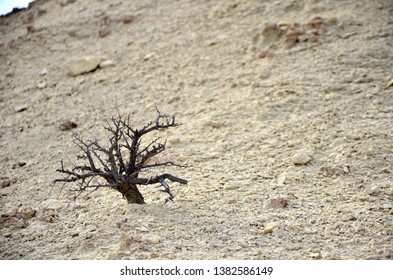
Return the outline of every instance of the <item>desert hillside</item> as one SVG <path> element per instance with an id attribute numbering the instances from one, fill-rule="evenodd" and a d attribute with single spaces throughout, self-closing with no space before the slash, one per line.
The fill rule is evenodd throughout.
<path id="1" fill-rule="evenodd" d="M 393 7 L 391 0 L 324 0 L 227 1 L 79 0 L 39 0 L 29 8 L 0 18 L 0 259 L 393 259 Z M 175 200 L 164 205 L 166 195 L 154 186 L 140 187 L 147 204 L 130 206 L 116 191 L 103 189 L 74 200 L 73 184 L 51 184 L 62 175 L 56 172 L 62 159 L 67 167 L 75 162 L 79 151 L 72 138 L 73 132 L 85 139 L 105 141 L 109 137 L 103 126 L 113 116 L 130 114 L 136 128 L 155 118 L 155 105 L 164 113 L 174 115 L 184 125 L 162 132 L 161 136 L 167 140 L 167 148 L 162 157 L 190 166 L 186 168 L 161 168 L 151 173 L 168 172 L 189 180 L 188 185 L 170 183 Z"/>

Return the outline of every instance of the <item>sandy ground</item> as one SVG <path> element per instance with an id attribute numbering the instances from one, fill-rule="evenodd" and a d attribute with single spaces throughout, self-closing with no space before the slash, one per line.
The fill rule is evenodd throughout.
<path id="1" fill-rule="evenodd" d="M 393 2 L 388 0 L 298 1 L 170 1 L 97 1 L 39 1 L 31 8 L 0 18 L 0 214 L 0 259 L 393 259 L 393 166 Z M 165 194 L 150 186 L 141 188 L 147 205 L 129 205 L 116 191 L 104 190 L 73 200 L 73 195 L 57 184 L 52 190 L 52 181 L 60 176 L 56 171 L 62 158 L 69 165 L 77 158 L 78 150 L 71 140 L 73 131 L 85 139 L 105 139 L 104 122 L 119 111 L 121 115 L 132 114 L 136 127 L 155 117 L 155 105 L 163 112 L 175 115 L 184 124 L 161 135 L 168 140 L 167 156 L 192 166 L 186 169 L 157 170 L 153 172 L 169 171 L 190 181 L 188 185 L 171 184 L 176 200 L 163 206 Z M 89 56 L 103 63 L 93 72 L 68 75 L 73 60 Z M 75 122 L 77 128 L 64 127 L 65 120 Z"/>

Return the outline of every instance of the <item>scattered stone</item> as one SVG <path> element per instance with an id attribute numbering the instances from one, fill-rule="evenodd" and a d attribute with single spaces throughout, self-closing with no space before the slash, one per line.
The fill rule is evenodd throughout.
<path id="1" fill-rule="evenodd" d="M 76 2 L 76 0 L 60 0 L 59 3 L 61 7 L 63 7 L 69 4 Z"/>
<path id="2" fill-rule="evenodd" d="M 171 138 L 168 140 L 169 144 L 174 145 L 179 144 L 181 141 L 179 137 L 175 137 Z"/>
<path id="3" fill-rule="evenodd" d="M 155 53 L 153 52 L 146 54 L 143 58 L 144 61 L 146 61 L 154 57 Z"/>
<path id="4" fill-rule="evenodd" d="M 277 182 L 278 185 L 281 186 L 285 185 L 285 183 L 287 179 L 287 174 L 285 173 L 283 174 L 282 174 L 278 177 Z"/>
<path id="5" fill-rule="evenodd" d="M 95 56 L 85 56 L 83 57 L 73 59 L 69 62 L 69 66 L 68 73 L 71 76 L 76 76 L 93 71 L 98 68 L 101 59 Z"/>
<path id="6" fill-rule="evenodd" d="M 26 165 L 28 163 L 24 161 L 20 161 L 16 163 L 15 163 L 12 165 L 12 169 L 14 169 L 22 167 Z"/>
<path id="7" fill-rule="evenodd" d="M 303 165 L 309 163 L 313 158 L 313 153 L 311 150 L 307 149 L 302 149 L 298 151 L 292 156 L 292 162 L 296 165 Z"/>
<path id="8" fill-rule="evenodd" d="M 115 62 L 112 60 L 105 60 L 99 64 L 99 67 L 102 68 L 106 68 L 111 67 L 115 65 Z"/>
<path id="9" fill-rule="evenodd" d="M 258 56 L 260 58 L 264 58 L 268 57 L 268 50 L 264 50 L 260 52 Z"/>
<path id="10" fill-rule="evenodd" d="M 48 74 L 48 70 L 47 69 L 43 69 L 40 73 L 39 71 L 39 75 L 42 76 L 46 76 Z"/>
<path id="11" fill-rule="evenodd" d="M 320 259 L 321 257 L 321 253 L 320 252 L 316 252 L 314 253 L 310 253 L 309 256 L 314 259 Z"/>
<path id="12" fill-rule="evenodd" d="M 268 234 L 273 232 L 273 230 L 279 226 L 279 223 L 275 222 L 270 222 L 272 223 L 268 223 L 264 228 L 262 231 L 263 234 Z"/>
<path id="13" fill-rule="evenodd" d="M 393 78 L 389 80 L 386 86 L 386 88 L 388 88 L 393 85 Z"/>
<path id="14" fill-rule="evenodd" d="M 17 208 L 14 208 L 16 209 L 12 209 L 10 212 L 3 214 L 1 214 L 0 219 L 0 224 L 2 227 L 19 228 L 25 228 L 27 225 L 25 221 L 21 218 L 21 215 Z"/>
<path id="15" fill-rule="evenodd" d="M 227 201 L 227 204 L 236 204 L 237 202 L 237 200 L 235 199 L 231 199 Z"/>
<path id="16" fill-rule="evenodd" d="M 120 219 L 120 220 L 116 222 L 116 226 L 117 228 L 121 228 L 122 225 L 127 222 L 128 219 L 127 218 L 124 218 Z"/>
<path id="17" fill-rule="evenodd" d="M 80 232 L 81 233 L 80 229 L 74 229 L 73 231 L 72 229 L 69 233 L 69 234 L 71 237 L 75 237 L 79 236 Z"/>
<path id="18" fill-rule="evenodd" d="M 101 26 L 98 32 L 98 36 L 101 38 L 103 38 L 109 35 L 111 31 L 110 26 L 108 25 L 105 25 Z"/>
<path id="19" fill-rule="evenodd" d="M 383 204 L 379 207 L 384 210 L 388 210 L 393 209 L 393 205 L 388 203 L 384 203 L 386 204 Z"/>
<path id="20" fill-rule="evenodd" d="M 148 228 L 142 225 L 143 226 L 137 227 L 136 226 L 135 230 L 142 233 L 146 233 L 150 231 Z"/>
<path id="21" fill-rule="evenodd" d="M 59 201 L 55 199 L 49 199 L 41 203 L 42 208 L 45 210 L 58 210 L 62 208 L 63 208 L 63 204 Z"/>
<path id="22" fill-rule="evenodd" d="M 300 41 L 299 37 L 305 33 L 303 32 L 296 24 L 288 28 L 284 37 L 284 43 L 287 48 L 290 48 Z"/>
<path id="23" fill-rule="evenodd" d="M 351 213 L 347 213 L 341 216 L 341 221 L 345 222 L 354 221 L 356 220 L 356 217 Z"/>
<path id="24" fill-rule="evenodd" d="M 37 86 L 38 89 L 43 89 L 47 87 L 47 82 L 45 80 L 41 80 L 39 81 L 38 81 L 36 86 Z"/>
<path id="25" fill-rule="evenodd" d="M 374 186 L 368 189 L 367 190 L 367 194 L 371 196 L 376 196 L 380 194 L 380 190 L 379 190 L 378 186 Z"/>
<path id="26" fill-rule="evenodd" d="M 284 33 L 284 31 L 278 24 L 274 23 L 269 23 L 263 28 L 262 33 L 263 36 L 265 41 L 271 43 L 269 42 L 273 42 L 279 39 Z"/>
<path id="27" fill-rule="evenodd" d="M 29 25 L 26 26 L 27 33 L 33 33 L 37 31 L 37 30 L 34 26 L 29 24 Z"/>
<path id="28" fill-rule="evenodd" d="M 65 120 L 67 121 L 62 122 L 59 127 L 61 129 L 59 130 L 66 131 L 71 130 L 77 127 L 78 125 L 75 121 L 69 120 Z"/>
<path id="29" fill-rule="evenodd" d="M 142 237 L 142 241 L 145 241 L 150 244 L 159 244 L 161 241 L 161 237 L 157 235 L 147 235 Z"/>
<path id="30" fill-rule="evenodd" d="M 281 209 L 285 208 L 288 204 L 288 199 L 280 197 L 276 197 L 278 198 L 272 198 L 266 201 L 265 205 L 264 203 L 264 208 L 267 209 Z"/>
<path id="31" fill-rule="evenodd" d="M 16 179 L 11 179 L 7 177 L 3 177 L 0 181 L 0 188 L 4 188 L 12 186 L 10 185 L 16 182 Z"/>
<path id="32" fill-rule="evenodd" d="M 30 207 L 28 207 L 20 209 L 20 214 L 22 218 L 26 220 L 29 219 L 30 219 L 36 216 L 36 210 Z"/>
<path id="33" fill-rule="evenodd" d="M 320 168 L 320 171 L 324 172 L 327 176 L 340 176 L 345 175 L 350 173 L 350 169 L 349 166 L 344 166 L 338 165 L 334 167 L 328 166 L 324 166 Z"/>
<path id="34" fill-rule="evenodd" d="M 223 188 L 225 190 L 235 190 L 240 188 L 240 183 L 238 182 L 226 182 Z"/>
<path id="35" fill-rule="evenodd" d="M 125 24 L 127 24 L 133 22 L 135 20 L 135 16 L 131 15 L 124 15 L 121 17 L 121 21 Z"/>
<path id="36" fill-rule="evenodd" d="M 26 104 L 21 105 L 15 107 L 15 112 L 21 112 L 26 110 L 30 107 Z"/>

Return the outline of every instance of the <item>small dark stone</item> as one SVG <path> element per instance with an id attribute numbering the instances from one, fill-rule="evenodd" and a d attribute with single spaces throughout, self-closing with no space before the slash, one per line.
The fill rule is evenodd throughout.
<path id="1" fill-rule="evenodd" d="M 67 131 L 75 128 L 79 125 L 75 122 L 70 120 L 65 120 L 67 121 L 62 122 L 59 127 L 61 131 Z"/>

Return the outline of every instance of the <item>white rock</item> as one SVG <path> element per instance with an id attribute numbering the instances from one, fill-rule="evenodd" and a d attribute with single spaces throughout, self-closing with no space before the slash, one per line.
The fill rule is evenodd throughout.
<path id="1" fill-rule="evenodd" d="M 99 66 L 100 62 L 101 62 L 99 57 L 94 56 L 86 56 L 82 57 L 73 59 L 69 62 L 69 67 L 68 72 L 70 76 L 77 76 L 94 70 Z"/>
<path id="2" fill-rule="evenodd" d="M 17 112 L 21 112 L 26 110 L 30 107 L 26 104 L 21 105 L 17 106 L 15 108 L 16 113 Z"/>
<path id="3" fill-rule="evenodd" d="M 145 241 L 150 244 L 159 244 L 161 241 L 161 237 L 157 235 L 146 235 L 142 237 L 142 241 Z"/>
<path id="4" fill-rule="evenodd" d="M 275 222 L 270 222 L 272 223 L 268 223 L 262 231 L 263 235 L 264 234 L 272 233 L 274 229 L 278 227 L 279 225 L 279 223 Z"/>
<path id="5" fill-rule="evenodd" d="M 367 191 L 367 195 L 368 194 L 371 196 L 378 196 L 380 194 L 380 190 L 378 186 L 374 186 L 366 190 Z"/>
<path id="6" fill-rule="evenodd" d="M 232 183 L 225 183 L 224 187 L 222 188 L 225 190 L 233 190 L 238 189 L 240 188 L 240 184 L 238 183 L 234 183 L 230 182 Z"/>
<path id="7" fill-rule="evenodd" d="M 47 82 L 45 80 L 42 80 L 38 81 L 36 85 L 38 89 L 43 89 L 47 87 Z"/>
<path id="8" fill-rule="evenodd" d="M 314 259 L 318 259 L 321 258 L 321 253 L 320 252 L 316 252 L 314 253 L 310 253 L 309 256 Z"/>
<path id="9" fill-rule="evenodd" d="M 100 69 L 101 68 L 104 68 L 111 67 L 115 65 L 115 62 L 112 60 L 105 60 L 99 64 Z"/>
<path id="10" fill-rule="evenodd" d="M 59 201 L 55 199 L 49 199 L 45 201 L 41 203 L 41 205 L 43 209 L 48 210 L 57 210 L 62 208 L 63 206 L 63 204 Z"/>
<path id="11" fill-rule="evenodd" d="M 277 183 L 280 187 L 281 186 L 285 185 L 286 179 L 287 181 L 287 174 L 285 173 L 281 174 L 277 179 Z"/>
<path id="12" fill-rule="evenodd" d="M 40 73 L 39 71 L 39 75 L 42 76 L 46 76 L 48 74 L 48 70 L 47 69 L 43 69 Z"/>
<path id="13" fill-rule="evenodd" d="M 302 149 L 298 151 L 292 156 L 292 162 L 296 165 L 301 165 L 306 164 L 312 160 L 313 158 L 313 153 L 311 150 L 307 149 Z"/>

